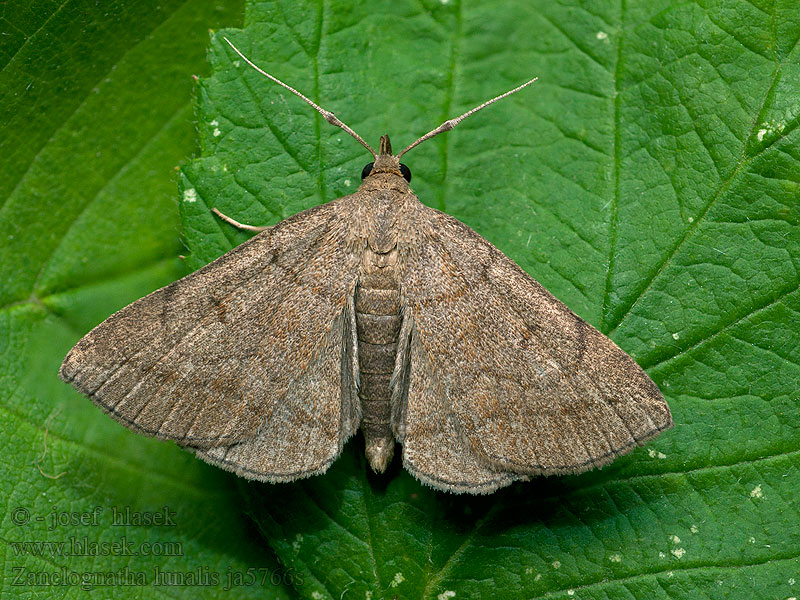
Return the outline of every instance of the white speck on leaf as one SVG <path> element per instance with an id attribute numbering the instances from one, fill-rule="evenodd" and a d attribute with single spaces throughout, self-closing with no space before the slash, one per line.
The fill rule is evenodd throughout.
<path id="1" fill-rule="evenodd" d="M 608 38 L 608 34 L 606 32 L 600 31 L 598 33 L 597 31 L 596 38 L 599 40 L 605 40 Z"/>
<path id="2" fill-rule="evenodd" d="M 456 594 L 455 591 L 449 590 L 447 590 L 437 596 L 437 600 L 447 600 L 447 599 L 455 597 Z"/>
<path id="3" fill-rule="evenodd" d="M 217 120 L 215 119 L 208 124 L 213 127 L 217 127 L 219 124 Z"/>
<path id="4" fill-rule="evenodd" d="M 567 595 L 570 596 L 574 596 L 575 592 L 573 589 L 568 589 L 567 591 Z"/>
<path id="5" fill-rule="evenodd" d="M 753 498 L 763 498 L 763 494 L 760 483 L 750 492 L 750 497 Z"/>
<path id="6" fill-rule="evenodd" d="M 221 130 L 220 132 L 219 128 L 215 128 L 213 132 L 213 136 L 215 137 L 219 137 L 221 134 Z"/>
<path id="7" fill-rule="evenodd" d="M 750 536 L 752 537 L 748 538 L 748 543 L 754 544 L 756 541 L 755 537 Z"/>
<path id="8" fill-rule="evenodd" d="M 554 569 L 558 569 L 562 566 L 561 565 L 560 561 L 557 560 L 552 562 L 552 565 Z"/>
<path id="9" fill-rule="evenodd" d="M 693 524 L 690 528 L 690 532 L 693 534 L 697 533 L 698 529 L 697 525 Z"/>
<path id="10" fill-rule="evenodd" d="M 622 557 L 620 553 L 614 553 L 609 556 L 609 561 L 617 563 L 621 563 L 622 559 Z"/>
<path id="11" fill-rule="evenodd" d="M 681 542 L 680 538 L 676 535 L 672 535 L 671 537 L 670 535 L 670 540 L 673 544 L 677 544 Z"/>
<path id="12" fill-rule="evenodd" d="M 393 579 L 390 583 L 391 587 L 396 587 L 400 585 L 404 580 L 404 575 L 400 572 L 399 572 L 395 574 Z"/>
<path id="13" fill-rule="evenodd" d="M 790 585 L 794 585 L 796 581 L 794 578 L 790 578 L 788 581 L 789 586 Z"/>
<path id="14" fill-rule="evenodd" d="M 542 576 L 541 574 L 537 574 L 534 579 L 534 581 L 538 581 L 540 580 Z"/>
<path id="15" fill-rule="evenodd" d="M 672 334 L 672 338 L 675 340 L 677 340 L 679 339 L 679 335 L 677 332 Z"/>
<path id="16" fill-rule="evenodd" d="M 343 182 L 346 187 L 350 187 L 351 183 L 351 180 L 349 179 L 345 179 L 344 182 Z"/>
<path id="17" fill-rule="evenodd" d="M 659 558 L 666 558 L 666 554 L 663 552 L 659 552 Z"/>
<path id="18" fill-rule="evenodd" d="M 757 135 L 757 139 L 759 142 L 763 141 L 764 137 L 768 135 L 777 134 L 782 133 L 786 125 L 786 122 L 770 120 L 762 125 L 762 127 L 758 130 Z"/>
<path id="19" fill-rule="evenodd" d="M 295 552 L 299 552 L 301 544 L 302 544 L 303 538 L 302 534 L 297 534 L 292 544 L 292 547 Z"/>
<path id="20" fill-rule="evenodd" d="M 684 548 L 676 548 L 671 550 L 671 552 L 675 557 L 679 559 L 683 557 L 685 553 L 686 552 Z"/>
<path id="21" fill-rule="evenodd" d="M 184 202 L 192 203 L 196 202 L 197 198 L 197 194 L 195 188 L 188 188 L 184 190 L 183 197 Z"/>

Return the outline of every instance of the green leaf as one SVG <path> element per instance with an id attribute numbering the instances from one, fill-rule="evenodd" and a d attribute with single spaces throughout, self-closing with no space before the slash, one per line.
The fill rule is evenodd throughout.
<path id="1" fill-rule="evenodd" d="M 232 598 L 287 597 L 287 586 L 273 557 L 260 544 L 238 507 L 241 503 L 231 476 L 198 461 L 175 446 L 143 438 L 126 431 L 56 378 L 61 358 L 82 334 L 120 307 L 186 273 L 176 256 L 180 250 L 175 167 L 197 150 L 191 103 L 192 74 L 208 70 L 205 55 L 209 27 L 241 24 L 242 5 L 236 0 L 182 2 L 8 3 L 3 5 L 0 45 L 0 195 L 0 506 L 1 597 L 6 598 L 82 598 L 93 588 L 97 597 L 134 598 L 212 598 L 220 596 L 228 574 L 253 572 L 258 578 L 231 589 Z M 165 513 L 172 524 L 112 526 L 113 511 Z M 279 582 L 262 581 L 260 569 L 279 574 Z"/>
<path id="2" fill-rule="evenodd" d="M 645 367 L 666 394 L 677 427 L 605 469 L 576 477 L 540 479 L 480 498 L 451 496 L 423 487 L 395 464 L 387 477 L 368 474 L 359 437 L 325 476 L 283 485 L 242 484 L 256 523 L 283 564 L 299 572 L 296 591 L 307 598 L 483 598 L 493 596 L 572 598 L 782 598 L 797 595 L 800 477 L 800 362 L 799 221 L 800 23 L 795 2 L 488 2 L 473 4 L 443 1 L 371 3 L 253 2 L 248 7 L 245 30 L 224 32 L 254 61 L 341 118 L 374 145 L 387 132 L 398 149 L 447 119 L 538 74 L 538 84 L 470 118 L 455 130 L 422 145 L 404 158 L 414 174 L 413 186 L 422 201 L 456 216 L 493 242 L 583 317 L 607 333 Z M 200 81 L 197 111 L 203 156 L 183 169 L 181 210 L 193 267 L 202 265 L 247 238 L 209 213 L 212 206 L 242 222 L 264 225 L 355 190 L 368 156 L 360 146 L 293 96 L 248 68 L 218 36 L 211 43 L 212 76 Z"/>
<path id="3" fill-rule="evenodd" d="M 227 32 L 258 63 L 334 112 L 373 144 L 386 132 L 400 148 L 435 125 L 536 74 L 541 81 L 414 150 L 407 158 L 420 199 L 467 222 L 636 358 L 658 382 L 673 409 L 676 429 L 599 472 L 518 484 L 489 497 L 452 496 L 424 488 L 395 464 L 383 478 L 368 474 L 359 437 L 326 475 L 293 484 L 240 486 L 263 540 L 256 539 L 230 486 L 235 479 L 173 447 L 128 433 L 54 378 L 59 361 L 78 337 L 117 308 L 180 275 L 177 215 L 171 169 L 194 150 L 188 75 L 202 70 L 205 28 L 237 22 L 234 3 L 135 4 L 4 6 L 0 55 L 0 191 L 0 392 L 4 443 L 0 468 L 2 597 L 83 597 L 81 585 L 15 585 L 15 577 L 112 572 L 171 572 L 219 574 L 221 585 L 125 586 L 114 597 L 218 597 L 230 572 L 233 597 L 481 598 L 488 596 L 583 598 L 796 597 L 799 554 L 798 308 L 798 64 L 796 3 L 486 2 L 475 5 L 440 0 L 420 3 L 258 3 L 248 7 L 245 30 Z M 244 67 L 215 36 L 210 56 L 213 74 L 199 83 L 196 114 L 203 157 L 183 169 L 180 209 L 194 269 L 247 238 L 208 214 L 211 205 L 244 222 L 264 225 L 354 190 L 368 156 L 349 136 L 327 124 L 303 103 Z M 115 542 L 123 536 L 134 544 L 180 542 L 182 556 L 23 556 L 17 541 Z M 165 505 L 175 512 L 176 527 L 109 527 L 112 507 L 158 512 Z M 49 514 L 90 516 L 101 506 L 100 525 L 67 523 L 48 531 Z"/>

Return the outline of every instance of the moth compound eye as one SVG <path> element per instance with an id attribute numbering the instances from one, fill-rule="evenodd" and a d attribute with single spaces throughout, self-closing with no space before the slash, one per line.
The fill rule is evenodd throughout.
<path id="1" fill-rule="evenodd" d="M 362 180 L 366 178 L 371 173 L 374 163 L 375 162 L 372 162 L 368 164 L 363 168 L 361 176 Z"/>
<path id="2" fill-rule="evenodd" d="M 410 169 L 404 164 L 400 164 L 400 170 L 402 175 L 406 180 L 406 181 L 410 183 L 412 175 Z"/>

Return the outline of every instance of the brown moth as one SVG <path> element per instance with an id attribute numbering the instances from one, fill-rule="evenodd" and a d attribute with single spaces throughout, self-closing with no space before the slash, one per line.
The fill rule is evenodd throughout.
<path id="1" fill-rule="evenodd" d="M 425 484 L 452 492 L 487 493 L 530 476 L 575 473 L 602 466 L 673 425 L 670 411 L 658 387 L 624 351 L 576 315 L 485 239 L 456 219 L 422 204 L 409 187 L 410 171 L 398 161 L 410 148 L 454 126 L 474 112 L 531 84 L 534 79 L 441 125 L 394 156 L 388 136 L 382 136 L 378 153 L 346 125 L 295 90 L 258 68 L 228 42 L 250 65 L 318 110 L 328 121 L 348 132 L 375 156 L 355 194 L 312 208 L 265 229 L 245 226 L 214 211 L 233 225 L 262 232 L 199 270 L 123 308 L 88 333 L 67 355 L 58 374 L 117 420 L 136 432 L 178 442 L 204 460 L 247 478 L 271 482 L 290 481 L 325 472 L 357 429 L 363 430 L 369 464 L 377 473 L 385 470 L 399 441 L 404 467 Z"/>

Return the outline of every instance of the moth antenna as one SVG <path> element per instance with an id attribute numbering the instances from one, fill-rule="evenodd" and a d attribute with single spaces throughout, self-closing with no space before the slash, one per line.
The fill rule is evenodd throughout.
<path id="1" fill-rule="evenodd" d="M 453 119 L 447 120 L 438 127 L 424 135 L 408 146 L 396 155 L 398 159 L 404 154 L 416 146 L 440 133 L 451 130 L 462 121 L 473 114 L 491 104 L 519 91 L 537 81 L 538 77 L 535 77 L 519 86 L 489 100 Z"/>
<path id="2" fill-rule="evenodd" d="M 269 228 L 269 226 L 254 226 L 241 223 L 226 215 L 214 207 L 210 210 L 224 221 L 239 229 L 247 231 L 257 232 L 261 232 Z"/>
<path id="3" fill-rule="evenodd" d="M 259 73 L 291 92 L 306 102 L 317 111 L 330 123 L 344 130 L 354 138 L 361 144 L 376 158 L 378 155 L 359 135 L 348 126 L 336 117 L 333 113 L 322 108 L 314 102 L 298 91 L 280 80 L 266 72 L 256 65 L 239 50 L 228 38 L 223 36 L 223 38 L 240 57 L 249 65 Z"/>

